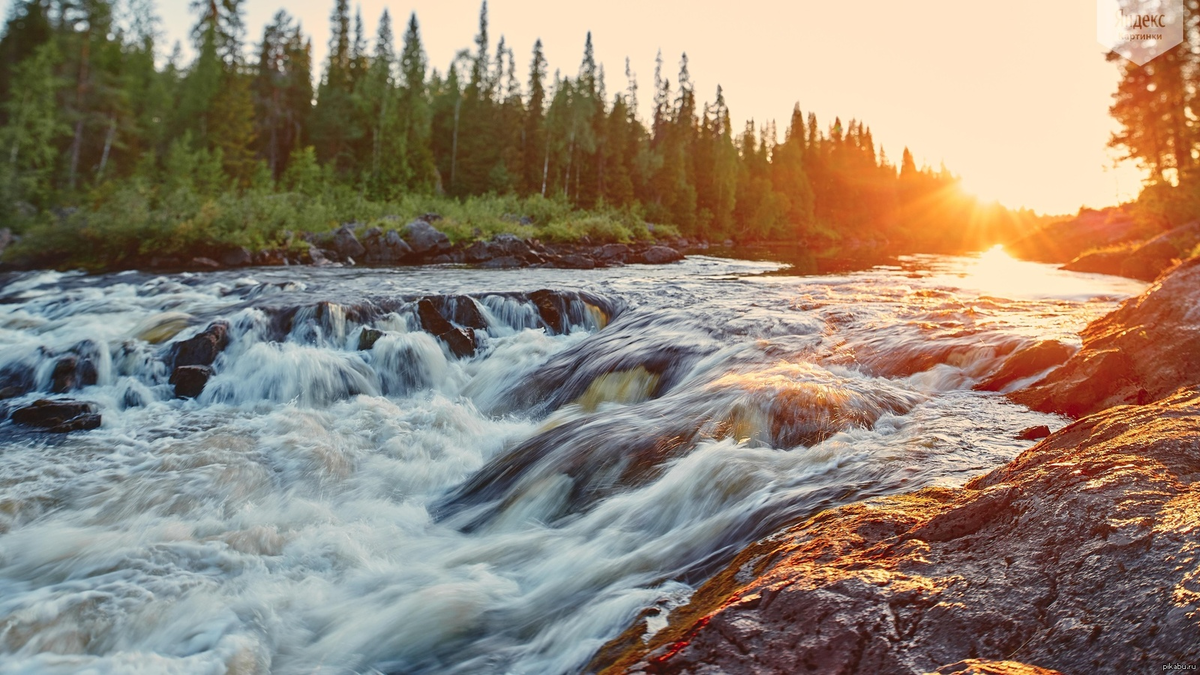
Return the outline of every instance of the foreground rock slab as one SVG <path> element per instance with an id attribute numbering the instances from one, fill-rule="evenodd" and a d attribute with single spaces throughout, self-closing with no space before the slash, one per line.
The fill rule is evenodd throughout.
<path id="1" fill-rule="evenodd" d="M 930 672 L 1039 673 L 1041 667 L 1071 673 L 1160 672 L 1165 663 L 1200 663 L 1200 388 L 1183 390 L 1156 404 L 1117 407 L 1079 421 L 1051 436 L 1010 463 L 957 489 L 937 488 L 833 509 L 747 549 L 670 616 L 668 625 L 643 642 L 646 627 L 643 621 L 601 650 L 591 668 L 608 673 L 926 673 Z"/>
<path id="2" fill-rule="evenodd" d="M 1119 309 L 1093 322 L 1081 334 L 1084 347 L 1063 365 L 1029 388 L 1009 394 L 1014 401 L 1043 412 L 1057 412 L 1077 418 L 1115 405 L 1154 402 L 1184 386 L 1200 384 L 1200 258 L 1194 258 L 1182 264 L 1161 278 L 1141 295 L 1124 302 Z"/>

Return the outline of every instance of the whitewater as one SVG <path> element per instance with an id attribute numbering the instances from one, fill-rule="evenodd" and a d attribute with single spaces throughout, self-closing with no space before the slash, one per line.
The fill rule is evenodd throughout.
<path id="1" fill-rule="evenodd" d="M 677 264 L 593 270 L 478 270 L 449 266 L 410 268 L 262 268 L 191 274 L 21 272 L 0 275 L 0 389 L 0 516 L 0 673 L 574 673 L 644 612 L 658 623 L 745 545 L 825 508 L 933 485 L 956 485 L 1009 460 L 1033 443 L 1016 439 L 1024 428 L 1068 423 L 972 388 L 1018 349 L 1049 339 L 1077 346 L 1079 329 L 1146 285 L 1117 278 L 1064 272 L 993 251 L 971 256 L 912 256 L 863 270 L 797 277 L 779 263 L 695 256 Z M 44 398 L 92 402 L 103 422 L 93 430 L 54 435 L 7 421 L 12 411 Z M 228 336 L 198 397 L 178 398 L 170 376 L 181 345 L 219 323 Z M 422 312 L 434 311 L 469 341 L 469 351 L 432 331 Z"/>

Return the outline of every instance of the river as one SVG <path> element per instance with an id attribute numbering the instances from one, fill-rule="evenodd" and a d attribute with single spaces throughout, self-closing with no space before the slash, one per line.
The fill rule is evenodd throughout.
<path id="1" fill-rule="evenodd" d="M 588 270 L 273 268 L 176 275 L 35 272 L 0 277 L 0 377 L 20 386 L 8 410 L 48 396 L 64 354 L 87 364 L 69 397 L 95 403 L 104 421 L 96 430 L 52 435 L 0 422 L 0 673 L 574 673 L 646 608 L 658 608 L 657 622 L 742 547 L 788 523 L 834 505 L 935 485 L 954 485 L 1011 459 L 1032 443 L 1014 439 L 1024 427 L 1067 423 L 971 388 L 1015 349 L 1048 338 L 1078 345 L 1077 331 L 1145 284 L 1020 262 L 995 249 L 973 257 L 913 256 L 867 270 L 799 277 L 777 264 L 694 256 L 678 264 Z M 197 399 L 177 399 L 169 379 L 173 347 L 216 321 L 228 323 L 228 343 Z M 477 325 L 475 356 L 461 358 L 423 329 L 417 306 L 423 297 L 456 323 Z M 370 349 L 359 349 L 364 325 L 383 333 Z"/>

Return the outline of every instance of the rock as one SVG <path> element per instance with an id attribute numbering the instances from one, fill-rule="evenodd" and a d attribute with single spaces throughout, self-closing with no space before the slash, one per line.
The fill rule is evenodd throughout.
<path id="1" fill-rule="evenodd" d="M 1007 359 L 999 369 L 975 385 L 974 389 L 978 391 L 1000 391 L 1010 384 L 1021 379 L 1031 377 L 1067 361 L 1076 352 L 1073 348 L 1053 340 L 1039 342 L 1026 348 L 1018 350 Z"/>
<path id="2" fill-rule="evenodd" d="M 474 241 L 464 252 L 466 262 L 474 264 L 482 263 L 496 256 L 487 242 L 479 241 Z"/>
<path id="3" fill-rule="evenodd" d="M 479 265 L 481 268 L 490 269 L 502 269 L 520 267 L 522 262 L 515 257 L 509 256 L 503 256 L 490 259 Z"/>
<path id="4" fill-rule="evenodd" d="M 450 249 L 450 242 L 448 237 L 424 220 L 416 220 L 406 225 L 402 234 L 403 238 L 415 253 L 424 255 L 433 252 L 441 252 Z"/>
<path id="5" fill-rule="evenodd" d="M 1016 438 L 1019 440 L 1039 440 L 1050 436 L 1051 432 L 1048 426 L 1044 425 L 1040 425 L 1026 428 L 1017 434 Z"/>
<path id="6" fill-rule="evenodd" d="M 430 264 L 440 265 L 443 264 L 450 264 L 454 262 L 454 260 L 451 256 L 444 254 L 440 254 L 435 256 L 429 260 Z"/>
<path id="7" fill-rule="evenodd" d="M 936 675 L 1062 675 L 1061 671 L 1048 669 L 1012 661 L 998 661 L 975 659 L 965 659 L 952 664 L 940 667 L 935 671 Z"/>
<path id="8" fill-rule="evenodd" d="M 314 245 L 310 245 L 305 259 L 301 261 L 316 266 L 326 266 L 333 262 L 328 259 L 323 251 Z"/>
<path id="9" fill-rule="evenodd" d="M 1115 311 L 1093 322 L 1081 334 L 1084 347 L 1063 365 L 1032 386 L 1008 395 L 1013 401 L 1043 412 L 1053 412 L 1079 417 L 1116 405 L 1153 402 L 1169 395 L 1181 387 L 1200 383 L 1200 290 L 1200 257 L 1179 266 L 1137 297 L 1127 300 Z"/>
<path id="10" fill-rule="evenodd" d="M 678 261 L 683 260 L 684 256 L 676 250 L 666 246 L 652 246 L 641 255 L 642 260 L 648 264 L 665 264 Z"/>
<path id="11" fill-rule="evenodd" d="M 185 366 L 211 366 L 219 353 L 227 347 L 229 340 L 228 334 L 229 324 L 223 321 L 212 322 L 204 331 L 191 338 L 175 343 L 172 347 L 169 361 L 175 369 Z"/>
<path id="12" fill-rule="evenodd" d="M 642 620 L 604 647 L 586 670 L 607 673 L 964 673 L 1039 673 L 1027 664 L 1064 672 L 1159 673 L 1165 664 L 1200 662 L 1200 593 L 1196 589 L 1196 523 L 1200 518 L 1200 388 L 1190 388 L 1151 405 L 1115 407 L 1062 429 L 1009 463 L 958 488 L 931 487 L 908 495 L 871 500 L 829 510 L 749 547 L 693 594 L 688 604 L 673 611 L 664 627 L 643 640 L 647 624 Z"/>
<path id="13" fill-rule="evenodd" d="M 431 300 L 423 299 L 418 302 L 418 317 L 424 331 L 434 335 L 449 347 L 451 353 L 460 358 L 474 356 L 476 348 L 474 339 L 463 330 L 454 326 L 438 312 Z"/>
<path id="14" fill-rule="evenodd" d="M 259 266 L 286 266 L 288 262 L 285 251 L 281 249 L 268 249 L 255 253 L 253 257 L 253 264 Z"/>
<path id="15" fill-rule="evenodd" d="M 227 267 L 240 267 L 252 264 L 253 258 L 251 253 L 246 247 L 239 247 L 222 253 L 220 262 Z"/>
<path id="16" fill-rule="evenodd" d="M 1126 259 L 1122 260 L 1119 271 L 1121 276 L 1147 281 L 1153 281 L 1165 270 L 1179 260 L 1181 254 L 1170 242 L 1161 240 L 1150 242 L 1136 249 Z"/>
<path id="17" fill-rule="evenodd" d="M 56 362 L 51 375 L 51 380 L 50 389 L 52 393 L 66 393 L 78 387 L 78 380 L 76 374 L 76 370 L 78 363 L 78 359 L 74 356 L 67 356 L 60 359 Z"/>
<path id="18" fill-rule="evenodd" d="M 397 232 L 390 230 L 385 233 L 378 228 L 372 228 L 366 231 L 363 241 L 363 245 L 365 249 L 365 262 L 372 264 L 395 264 L 412 255 L 413 251 Z"/>
<path id="19" fill-rule="evenodd" d="M 364 257 L 366 250 L 356 237 L 354 228 L 352 224 L 346 224 L 335 230 L 331 244 L 333 250 L 336 251 L 340 258 L 344 260 Z"/>
<path id="20" fill-rule="evenodd" d="M 531 258 L 537 258 L 536 254 L 532 249 L 528 242 L 512 234 L 505 233 L 494 237 L 491 243 L 490 249 L 494 255 L 514 257 L 525 262 L 531 262 Z"/>
<path id="21" fill-rule="evenodd" d="M 175 397 L 180 398 L 196 398 L 201 394 L 213 371 L 209 366 L 199 365 L 187 365 L 175 368 L 170 378 L 169 383 L 174 385 Z"/>
<path id="22" fill-rule="evenodd" d="M 594 257 L 607 263 L 616 262 L 624 262 L 631 256 L 631 250 L 628 245 L 620 244 L 606 244 L 598 249 Z"/>
<path id="23" fill-rule="evenodd" d="M 189 266 L 194 269 L 221 269 L 221 263 L 206 257 L 195 257 L 191 259 Z"/>
<path id="24" fill-rule="evenodd" d="M 551 334 L 562 334 L 568 332 L 569 327 L 565 319 L 567 310 L 566 304 L 561 296 L 549 290 L 544 289 L 533 292 L 528 296 L 537 308 L 541 318 L 549 330 Z"/>
<path id="25" fill-rule="evenodd" d="M 16 386 L 5 386 L 0 389 L 0 400 L 6 400 L 18 397 L 26 393 L 26 391 Z"/>
<path id="26" fill-rule="evenodd" d="M 357 348 L 360 351 L 367 351 L 372 349 L 374 345 L 384 334 L 383 332 L 372 328 L 364 327 L 360 333 Z"/>
<path id="27" fill-rule="evenodd" d="M 595 260 L 587 256 L 578 254 L 567 254 L 556 258 L 551 261 L 554 267 L 566 269 L 581 269 L 586 270 L 593 269 L 597 266 Z"/>
<path id="28" fill-rule="evenodd" d="M 1116 248 L 1085 253 L 1063 267 L 1067 270 L 1117 275 L 1151 282 L 1181 259 L 1187 258 L 1200 242 L 1200 220 L 1171 230 L 1143 243 L 1125 245 Z"/>
<path id="29" fill-rule="evenodd" d="M 55 400 L 41 399 L 28 406 L 15 410 L 11 417 L 14 424 L 41 428 L 54 433 L 63 433 L 98 428 L 101 423 L 101 416 L 95 413 L 95 406 L 90 403 L 68 400 Z"/>

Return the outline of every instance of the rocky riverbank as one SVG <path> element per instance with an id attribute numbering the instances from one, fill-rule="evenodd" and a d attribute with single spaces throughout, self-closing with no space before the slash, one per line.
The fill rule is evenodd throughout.
<path id="1" fill-rule="evenodd" d="M 1200 444 L 1200 261 L 1193 259 L 1085 330 L 1083 349 L 1036 385 L 1011 397 L 1038 408 L 1086 417 L 1050 436 L 1009 464 L 955 489 L 935 488 L 830 510 L 749 547 L 670 615 L 664 628 L 649 631 L 645 617 L 598 653 L 590 670 L 608 673 L 914 673 L 1159 672 L 1172 663 L 1200 663 Z"/>

